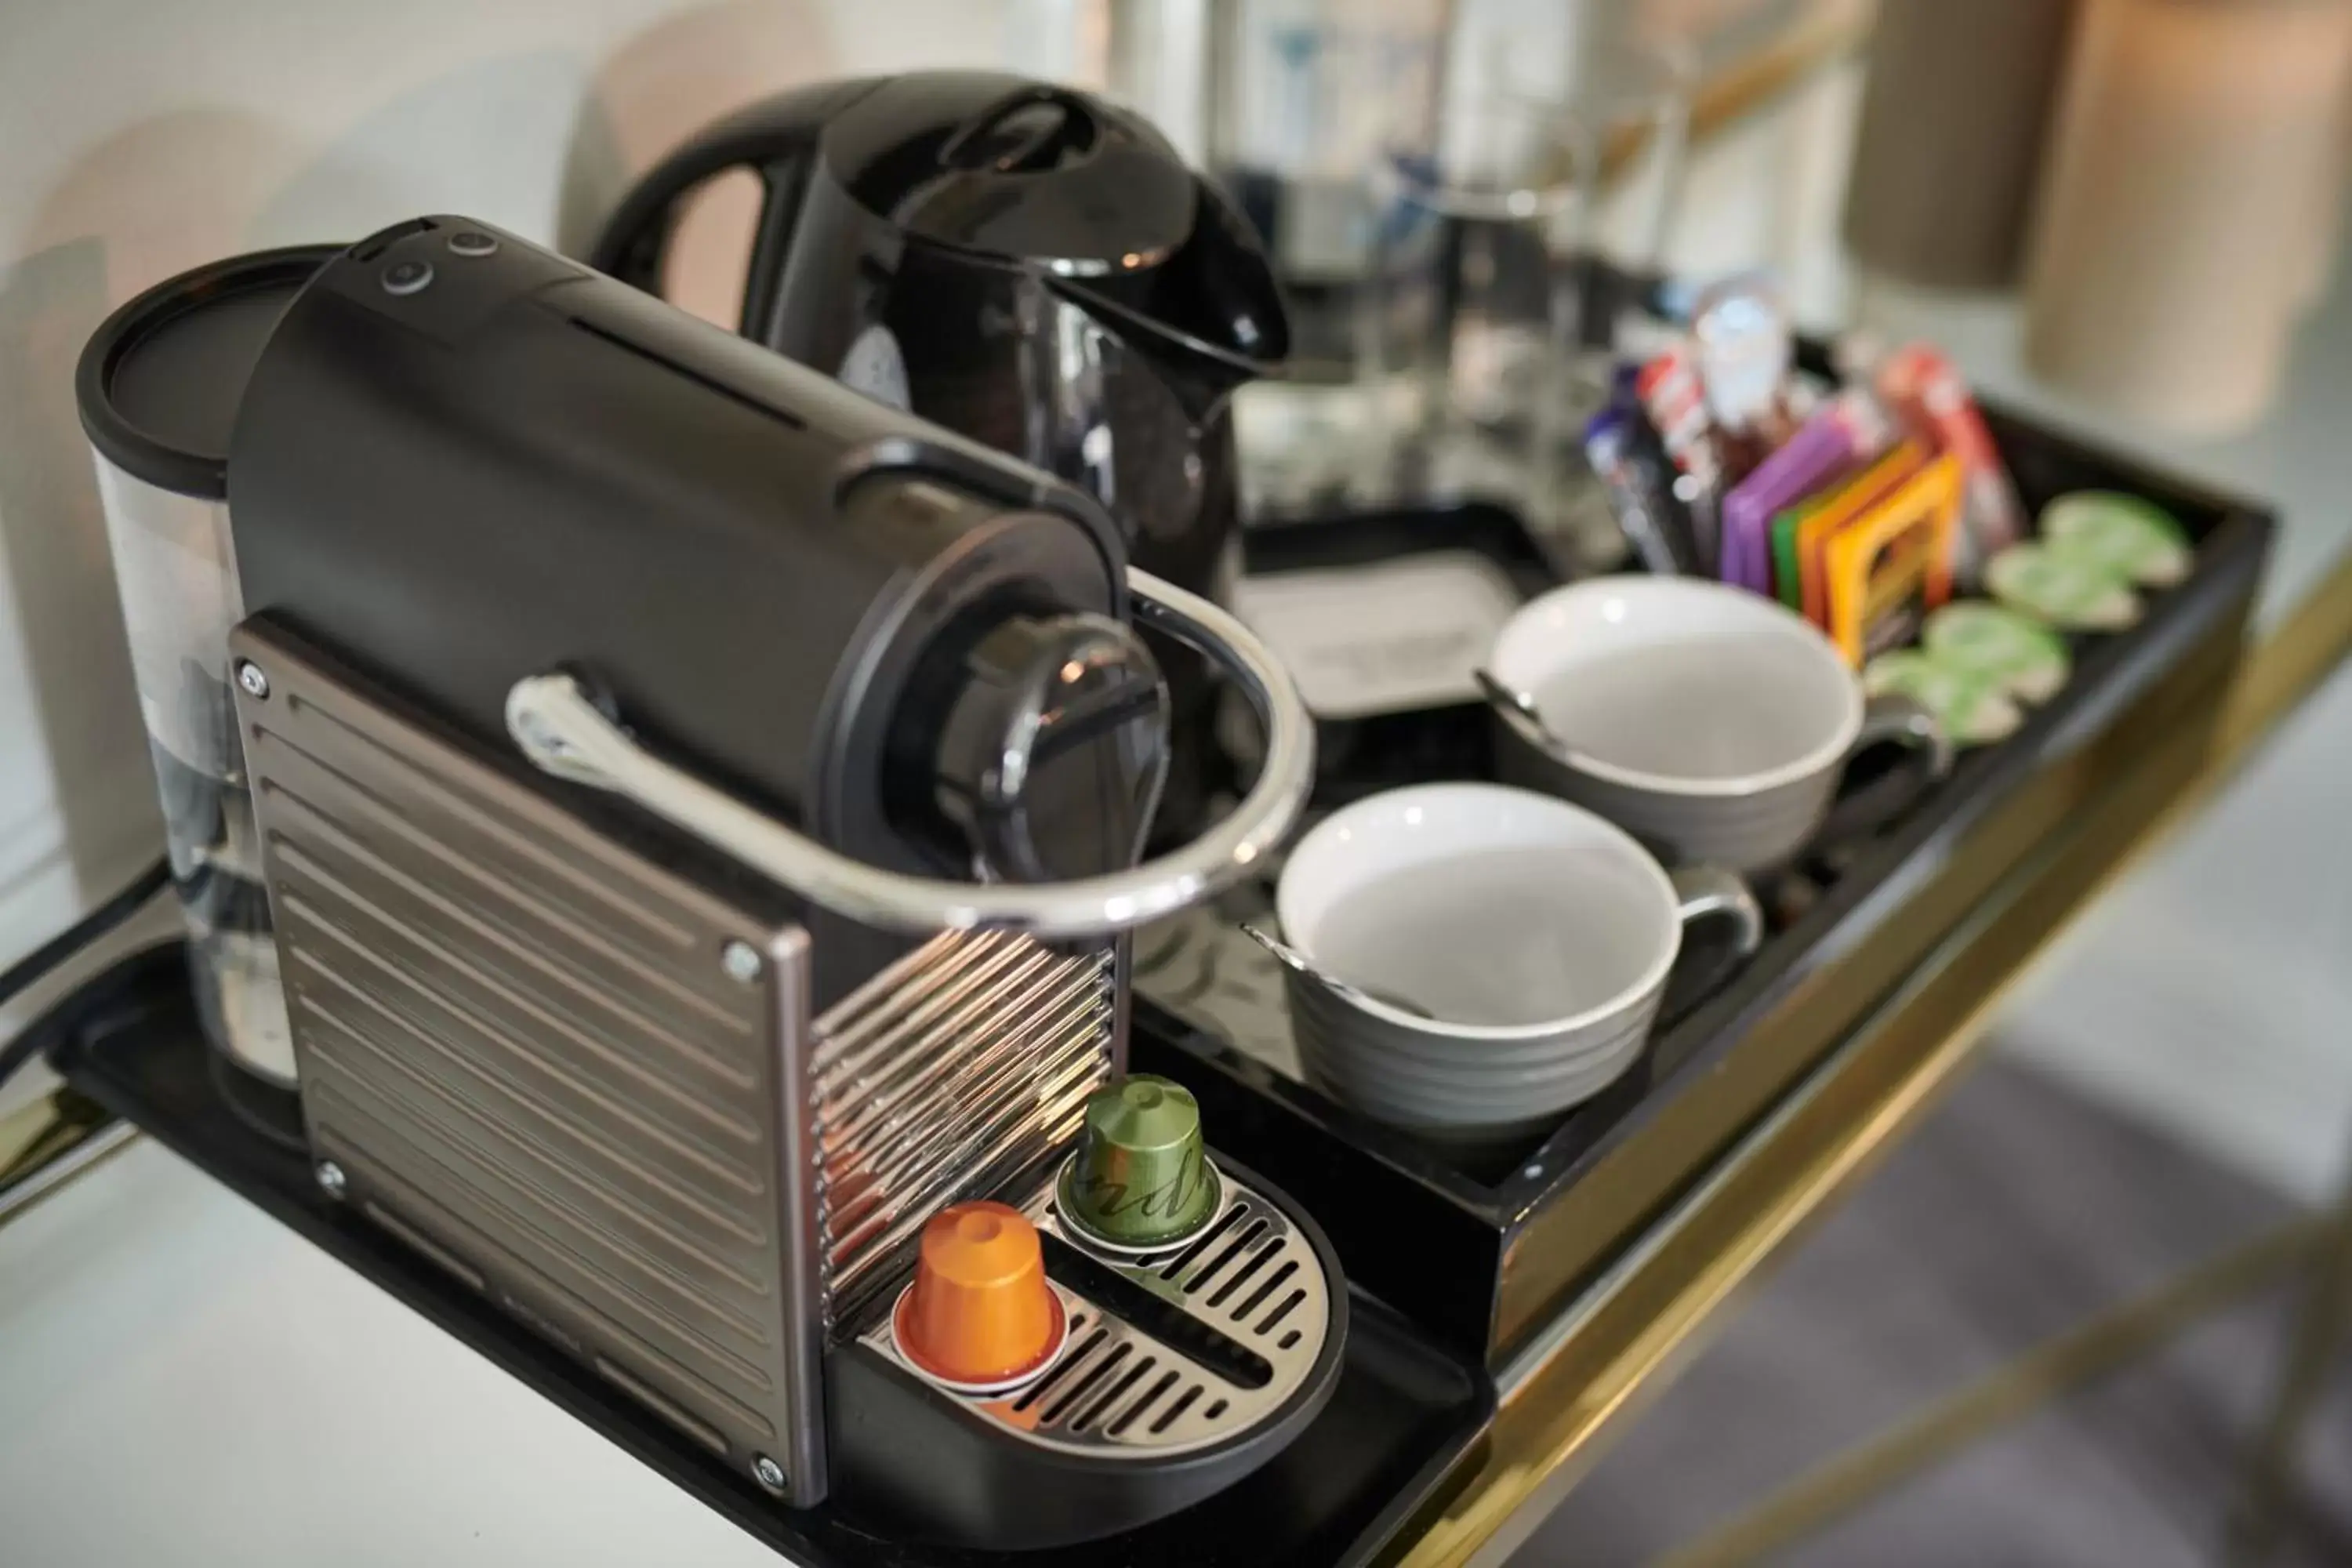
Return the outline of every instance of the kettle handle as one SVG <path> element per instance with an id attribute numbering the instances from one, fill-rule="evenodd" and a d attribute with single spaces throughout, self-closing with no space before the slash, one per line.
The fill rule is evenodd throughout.
<path id="1" fill-rule="evenodd" d="M 1303 812 L 1313 781 L 1313 721 L 1286 674 L 1259 639 L 1236 619 L 1207 601 L 1131 567 L 1128 579 L 1138 620 L 1192 646 L 1223 668 L 1258 714 L 1266 731 L 1265 758 L 1248 794 L 1228 816 L 1181 848 L 1124 871 L 1052 884 L 977 884 L 921 878 L 875 867 L 823 845 L 648 750 L 603 710 L 577 678 L 559 672 L 525 678 L 511 688 L 505 706 L 509 732 L 527 759 L 551 775 L 615 793 L 830 910 L 875 926 L 908 931 L 1010 928 L 1054 940 L 1102 938 L 1191 906 L 1260 871 Z"/>
<path id="2" fill-rule="evenodd" d="M 709 127 L 660 162 L 632 187 L 600 231 L 587 259 L 590 266 L 648 293 L 661 295 L 661 269 L 674 232 L 677 205 L 692 190 L 733 169 L 748 168 L 762 181 L 761 205 L 737 331 L 750 336 L 772 316 L 812 162 L 824 126 L 851 103 L 880 84 L 880 77 L 823 83 L 764 100 Z"/>

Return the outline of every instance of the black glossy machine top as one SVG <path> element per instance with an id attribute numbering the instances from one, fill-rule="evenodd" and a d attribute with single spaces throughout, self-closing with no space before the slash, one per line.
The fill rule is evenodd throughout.
<path id="1" fill-rule="evenodd" d="M 1125 549 L 1105 512 L 1088 497 L 509 235 L 467 220 L 437 216 L 389 228 L 329 262 L 287 310 L 255 367 L 230 447 L 236 546 L 247 603 L 504 754 L 506 695 L 518 679 L 560 668 L 578 670 L 651 741 L 842 850 L 871 863 L 933 874 L 972 875 L 978 838 L 1017 877 L 1047 864 L 1130 859 L 1164 727 L 1150 657 L 1125 632 Z M 1030 707 L 1055 707 L 1045 685 L 1082 647 L 1092 723 L 1039 739 L 1034 783 L 1055 799 L 998 800 L 969 764 Z M 1103 807 L 1104 848 L 1073 842 L 1066 825 L 1074 789 Z M 1070 770 L 1073 747 L 1103 768 Z M 1062 817 L 1049 845 L 1036 818 Z"/>

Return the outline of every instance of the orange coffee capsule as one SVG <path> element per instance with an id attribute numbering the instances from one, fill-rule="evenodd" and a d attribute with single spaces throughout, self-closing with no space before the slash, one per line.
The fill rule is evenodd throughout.
<path id="1" fill-rule="evenodd" d="M 1043 1367 L 1059 1349 L 1066 1333 L 1065 1310 L 1045 1275 L 1039 1237 L 1031 1222 L 1009 1205 L 989 1200 L 951 1205 L 932 1217 L 922 1230 L 916 1277 L 897 1305 L 893 1328 L 899 1351 L 915 1365 L 943 1382 L 964 1387 L 987 1387 L 1015 1382 Z"/>

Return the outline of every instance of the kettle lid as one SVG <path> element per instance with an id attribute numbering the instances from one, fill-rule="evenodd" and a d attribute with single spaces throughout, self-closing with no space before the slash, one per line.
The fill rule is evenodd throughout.
<path id="1" fill-rule="evenodd" d="M 1181 157 L 1147 121 L 1082 91 L 1002 73 L 932 70 L 887 79 L 843 110 L 824 131 L 824 157 L 833 176 L 861 205 L 910 235 L 970 251 L 1033 263 L 1065 277 L 1102 277 L 1156 266 L 1189 238 L 1196 220 L 1196 184 Z"/>

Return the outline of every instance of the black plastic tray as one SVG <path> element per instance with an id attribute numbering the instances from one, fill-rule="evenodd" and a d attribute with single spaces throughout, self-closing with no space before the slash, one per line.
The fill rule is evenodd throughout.
<path id="1" fill-rule="evenodd" d="M 1287 572 L 1380 565 L 1418 554 L 1467 552 L 1481 555 L 1497 566 L 1523 602 L 1559 584 L 1565 578 L 1513 510 L 1491 502 L 1474 501 L 1413 510 L 1381 510 L 1252 526 L 1243 532 L 1244 574 L 1252 578 L 1276 577 Z M 1464 766 L 1491 772 L 1494 765 L 1492 726 L 1483 704 L 1473 700 L 1349 720 L 1317 720 L 1318 780 L 1312 805 L 1324 809 L 1423 778 L 1460 775 Z"/>
<path id="2" fill-rule="evenodd" d="M 1308 1207 L 1336 1244 L 1349 1275 L 1463 1350 L 1499 1363 L 1526 1334 L 1530 1314 L 1503 1310 L 1503 1294 L 1527 1230 L 1611 1153 L 1642 1137 L 1677 1097 L 1734 1061 L 1759 1020 L 1904 910 L 1918 887 L 1953 855 L 1979 852 L 1971 835 L 2024 785 L 2095 742 L 2130 708 L 2218 638 L 2236 642 L 2256 586 L 2273 522 L 2265 508 L 2204 490 L 1988 406 L 1985 415 L 2030 512 L 2062 492 L 2089 489 L 2132 490 L 2158 501 L 2183 521 L 2196 546 L 2196 571 L 2178 587 L 2147 595 L 2145 618 L 2122 634 L 2073 638 L 2074 674 L 2065 689 L 2003 742 L 1965 752 L 1952 775 L 1868 837 L 1818 848 L 1790 872 L 1760 889 L 1774 928 L 1763 948 L 1734 978 L 1695 1005 L 1670 988 L 1666 1019 L 1642 1060 L 1606 1092 L 1567 1113 L 1549 1134 L 1469 1151 L 1430 1142 L 1358 1113 L 1235 1047 L 1211 1020 L 1212 1008 L 1159 993 L 1145 964 L 1131 1062 L 1191 1083 L 1221 1137 Z M 1491 740 L 1464 733 L 1460 713 L 1403 715 L 1390 754 L 1367 761 L 1360 747 L 1326 758 L 1318 796 L 1327 802 L 1424 779 L 1491 777 Z M 1710 1151 L 1678 1147 L 1671 1154 L 1695 1174 Z M 1577 1282 L 1565 1279 L 1549 1294 L 1554 1302 Z M 1768 1108 L 1766 1083 L 1750 1113 Z"/>
<path id="3" fill-rule="evenodd" d="M 1081 1546 L 1027 1553 L 983 1553 L 880 1539 L 849 1526 L 825 1509 L 790 1510 L 381 1230 L 356 1218 L 320 1194 L 307 1156 L 274 1146 L 240 1123 L 215 1089 L 194 1014 L 183 948 L 172 944 L 132 956 L 90 982 L 31 1026 L 40 1050 L 67 1081 L 348 1266 L 803 1568 L 1207 1568 L 1241 1564 L 1353 1565 L 1375 1561 L 1405 1530 L 1434 1516 L 1448 1499 L 1447 1479 L 1483 1440 L 1495 1406 L 1491 1383 L 1472 1362 L 1440 1352 L 1395 1312 L 1359 1293 L 1351 1300 L 1346 1363 L 1330 1405 L 1275 1460 L 1227 1491 L 1137 1531 Z"/>

